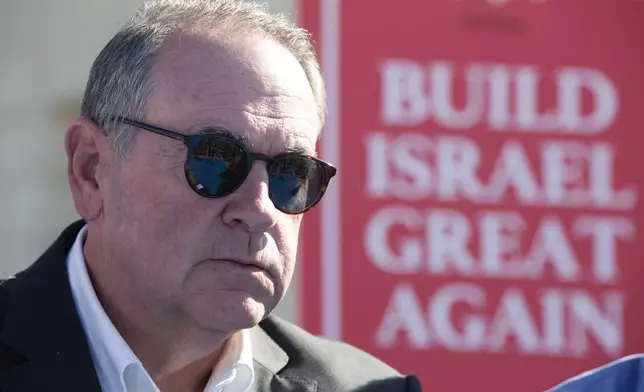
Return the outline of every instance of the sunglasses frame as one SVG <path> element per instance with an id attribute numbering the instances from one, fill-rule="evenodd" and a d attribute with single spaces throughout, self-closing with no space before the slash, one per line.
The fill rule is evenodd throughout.
<path id="1" fill-rule="evenodd" d="M 221 195 L 206 194 L 199 191 L 190 179 L 189 174 L 188 165 L 192 149 L 198 141 L 205 139 L 223 139 L 236 145 L 246 155 L 248 168 L 252 167 L 253 162 L 258 161 L 262 161 L 271 164 L 281 157 L 290 156 L 296 156 L 311 160 L 323 169 L 323 184 L 318 196 L 313 202 L 302 211 L 292 212 L 285 211 L 281 208 L 271 199 L 271 201 L 278 210 L 289 215 L 297 215 L 305 213 L 319 203 L 323 197 L 327 189 L 331 179 L 336 175 L 337 169 L 332 165 L 316 157 L 304 154 L 294 153 L 283 153 L 272 157 L 264 154 L 257 154 L 249 152 L 247 148 L 236 140 L 226 135 L 206 135 L 200 134 L 192 135 L 188 135 L 124 117 L 120 117 L 114 116 L 112 120 L 170 138 L 181 141 L 187 147 L 186 160 L 184 167 L 184 172 L 187 181 L 191 189 L 198 194 L 203 197 L 214 199 L 227 196 L 238 190 L 247 178 L 251 169 L 247 169 L 236 187 L 228 193 Z M 269 196 L 270 194 L 270 183 L 269 185 Z"/>

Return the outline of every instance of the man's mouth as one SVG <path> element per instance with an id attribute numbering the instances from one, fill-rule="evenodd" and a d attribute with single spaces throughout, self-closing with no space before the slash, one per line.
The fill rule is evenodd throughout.
<path id="1" fill-rule="evenodd" d="M 267 265 L 257 261 L 253 260 L 248 260 L 232 258 L 220 258 L 216 259 L 209 259 L 205 261 L 223 262 L 228 263 L 232 263 L 242 268 L 247 269 L 250 271 L 255 271 L 259 272 L 262 271 L 268 273 L 272 277 L 274 277 L 274 273 Z"/>

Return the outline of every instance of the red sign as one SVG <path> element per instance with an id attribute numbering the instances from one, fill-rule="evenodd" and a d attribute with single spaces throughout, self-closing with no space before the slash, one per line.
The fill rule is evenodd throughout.
<path id="1" fill-rule="evenodd" d="M 379 1 L 305 0 L 301 2 L 302 23 L 317 41 L 329 94 L 329 116 L 321 143 L 321 155 L 340 167 L 323 202 L 305 218 L 302 260 L 302 313 L 304 326 L 311 331 L 351 343 L 371 353 L 405 373 L 417 373 L 429 391 L 543 391 L 566 378 L 619 357 L 644 350 L 644 317 L 641 312 L 644 295 L 644 210 L 639 196 L 644 186 L 644 2 L 639 0 L 435 0 Z"/>

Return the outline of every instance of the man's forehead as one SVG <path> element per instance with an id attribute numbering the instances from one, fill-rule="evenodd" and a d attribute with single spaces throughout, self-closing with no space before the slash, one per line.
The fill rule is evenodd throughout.
<path id="1" fill-rule="evenodd" d="M 247 33 L 243 35 L 225 37 L 215 34 L 204 36 L 197 31 L 184 33 L 173 38 L 165 45 L 152 70 L 152 76 L 156 84 L 165 85 L 179 91 L 188 90 L 193 97 L 205 96 L 216 91 L 231 89 L 238 93 L 249 92 L 273 94 L 285 93 L 302 98 L 310 98 L 315 101 L 312 90 L 302 66 L 292 53 L 276 41 L 261 34 Z"/>
<path id="2" fill-rule="evenodd" d="M 150 107 L 151 117 L 160 118 L 179 126 L 181 131 L 191 133 L 226 132 L 256 152 L 271 153 L 286 150 L 302 151 L 310 154 L 314 152 L 321 125 L 317 114 L 317 105 L 305 73 L 296 58 L 285 49 L 274 42 L 255 36 L 255 41 L 237 44 L 247 46 L 240 49 L 234 43 L 214 41 L 207 37 L 188 35 L 171 45 L 159 59 L 153 71 L 153 82 L 155 86 Z"/>

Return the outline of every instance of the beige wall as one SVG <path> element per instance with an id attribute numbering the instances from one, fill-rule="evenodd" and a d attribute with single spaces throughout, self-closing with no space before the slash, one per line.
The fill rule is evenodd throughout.
<path id="1" fill-rule="evenodd" d="M 66 180 L 66 164 L 62 142 L 67 123 L 77 113 L 86 78 L 93 59 L 114 32 L 142 2 L 132 0 L 0 0 L 0 143 L 0 276 L 10 275 L 27 266 L 39 256 L 67 224 L 78 217 L 72 204 Z M 277 313 L 296 322 L 293 293 L 298 289 L 296 282 L 290 295 L 283 302 Z M 293 0 L 269 0 L 273 10 L 291 14 L 293 6 Z"/>

